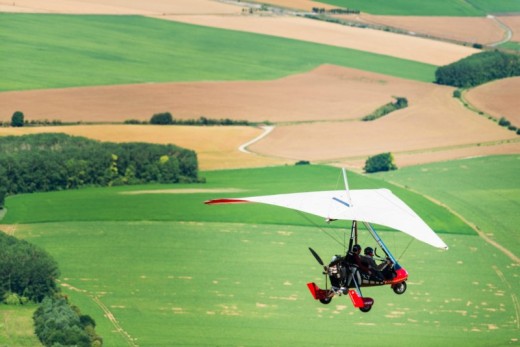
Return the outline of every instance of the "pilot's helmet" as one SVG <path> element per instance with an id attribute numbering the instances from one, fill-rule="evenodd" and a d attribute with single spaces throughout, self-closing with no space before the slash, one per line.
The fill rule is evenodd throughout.
<path id="1" fill-rule="evenodd" d="M 366 247 L 364 250 L 364 254 L 367 255 L 373 256 L 374 252 L 372 248 L 370 247 Z"/>
<path id="2" fill-rule="evenodd" d="M 358 244 L 357 244 L 353 246 L 353 252 L 357 253 L 361 251 L 361 246 Z"/>

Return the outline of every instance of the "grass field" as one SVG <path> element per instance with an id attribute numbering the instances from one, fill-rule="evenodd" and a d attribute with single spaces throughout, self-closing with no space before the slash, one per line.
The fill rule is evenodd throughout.
<path id="1" fill-rule="evenodd" d="M 16 307 L 4 305 L 0 305 L 0 347 L 15 347 L 42 346 L 34 334 L 34 328 L 32 316 L 37 307 L 36 305 L 16 306 Z"/>
<path id="2" fill-rule="evenodd" d="M 25 14 L 11 14 L 1 13 L 0 51 L 4 52 L 0 65 L 0 91 L 54 88 L 78 86 L 109 85 L 137 83 L 216 80 L 268 80 L 310 70 L 322 64 L 327 63 L 423 81 L 433 81 L 435 66 L 354 50 L 262 35 L 197 26 L 137 16 L 113 16 Z"/>
<path id="3" fill-rule="evenodd" d="M 419 1 L 411 0 L 399 0 L 395 1 L 375 0 L 369 2 L 360 0 L 325 0 L 321 2 L 346 8 L 357 9 L 371 14 L 388 15 L 433 16 L 484 16 L 490 13 L 520 12 L 520 1 L 516 0 L 500 0 L 496 1 L 482 0 L 468 0 L 470 1 L 456 0 Z"/>
<path id="4" fill-rule="evenodd" d="M 207 179 L 207 184 L 148 185 L 144 186 L 101 188 L 91 188 L 79 190 L 32 194 L 21 194 L 8 198 L 6 205 L 9 211 L 1 222 L 5 224 L 80 221 L 139 221 L 143 220 L 166 221 L 194 221 L 305 225 L 309 225 L 308 221 L 299 214 L 290 210 L 267 206 L 259 209 L 254 205 L 221 206 L 217 209 L 202 204 L 203 201 L 218 197 L 247 196 L 315 190 L 328 190 L 343 189 L 339 169 L 325 166 L 287 166 L 269 168 L 203 172 L 201 176 Z M 444 209 L 421 197 L 394 186 L 353 173 L 349 173 L 350 186 L 359 189 L 385 186 L 410 204 L 439 233 L 475 234 L 472 230 Z M 151 190 L 165 191 L 161 194 L 138 194 Z M 234 189 L 233 193 L 219 192 L 227 189 Z M 190 189 L 200 189 L 204 191 L 193 193 Z M 317 218 L 312 220 L 318 222 L 322 219 Z"/>
<path id="5" fill-rule="evenodd" d="M 520 155 L 475 158 L 470 160 L 458 160 L 406 168 L 380 175 L 386 180 L 399 183 L 442 202 L 464 217 L 483 232 L 511 251 L 520 258 L 520 234 L 518 230 L 520 223 L 520 182 L 517 175 L 520 170 Z"/>
<path id="6" fill-rule="evenodd" d="M 367 336 L 391 346 L 416 345 L 490 346 L 518 344 L 519 310 L 517 299 L 518 266 L 512 268 L 510 259 L 480 238 L 456 218 L 417 195 L 393 189 L 437 230 L 451 249 L 445 252 L 418 242 L 401 233 L 382 231 L 381 235 L 410 274 L 408 292 L 398 297 L 389 288 L 367 288 L 364 293 L 375 298 L 376 304 L 368 315 L 352 308 L 349 299 L 337 298 L 328 306 L 313 301 L 305 285 L 308 280 L 323 284 L 320 268 L 307 249 L 310 245 L 325 259 L 342 251 L 342 229 L 322 228 L 323 221 L 309 220 L 294 212 L 261 205 L 207 206 L 201 203 L 208 198 L 264 194 L 323 189 L 341 189 L 342 182 L 338 169 L 321 166 L 288 166 L 261 169 L 205 172 L 206 185 L 121 187 L 14 196 L 7 199 L 8 212 L 2 223 L 17 224 L 16 235 L 44 247 L 58 260 L 62 273 L 61 281 L 63 289 L 84 312 L 93 316 L 107 346 L 232 345 L 256 346 L 273 345 L 343 345 L 346 339 L 353 344 L 366 343 Z M 159 188 L 194 189 L 215 189 L 211 192 L 175 194 L 119 194 Z M 350 174 L 350 188 L 355 189 L 382 186 L 384 182 L 369 177 Z M 439 170 L 434 182 L 449 181 L 452 171 Z M 492 180 L 493 167 L 485 166 L 478 170 Z M 473 175 L 464 178 L 479 187 L 480 178 Z M 359 239 L 363 246 L 374 243 L 366 235 Z M 515 180 L 514 175 L 496 176 L 497 180 Z M 217 192 L 229 188 L 240 190 L 234 193 Z M 514 160 L 500 165 L 514 168 Z M 466 161 L 468 167 L 479 159 Z"/>

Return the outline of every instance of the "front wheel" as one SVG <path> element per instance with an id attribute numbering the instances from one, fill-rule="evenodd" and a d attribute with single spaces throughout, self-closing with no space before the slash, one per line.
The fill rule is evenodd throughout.
<path id="1" fill-rule="evenodd" d="M 324 299 L 319 299 L 319 301 L 323 304 L 329 304 L 331 302 L 332 298 L 326 298 Z"/>
<path id="2" fill-rule="evenodd" d="M 406 282 L 400 282 L 400 283 L 393 285 L 392 288 L 395 293 L 399 295 L 403 294 L 406 290 L 407 289 L 407 285 Z"/>

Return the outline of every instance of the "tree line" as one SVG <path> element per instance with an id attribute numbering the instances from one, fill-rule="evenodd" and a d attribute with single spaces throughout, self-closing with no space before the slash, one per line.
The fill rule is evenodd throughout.
<path id="1" fill-rule="evenodd" d="M 362 121 L 370 121 L 375 120 L 384 116 L 392 112 L 400 109 L 405 108 L 408 106 L 408 101 L 406 98 L 402 97 L 393 97 L 397 100 L 394 102 L 390 102 L 382 106 L 377 109 L 372 113 L 362 118 Z"/>
<path id="2" fill-rule="evenodd" d="M 75 137 L 64 134 L 49 133 L 32 135 L 0 137 L 0 208 L 3 204 L 2 196 L 23 193 L 71 189 L 86 186 L 105 186 L 129 184 L 195 182 L 199 181 L 197 156 L 195 152 L 172 145 L 164 145 L 144 143 L 120 143 L 101 142 L 81 137 Z"/>
<path id="3" fill-rule="evenodd" d="M 222 119 L 213 119 L 202 116 L 197 119 L 175 119 L 170 112 L 155 113 L 150 119 L 150 124 L 159 125 L 197 125 L 208 126 L 221 125 L 225 126 L 236 125 L 249 125 L 249 122 L 246 120 L 232 120 L 228 118 Z M 132 123 L 128 121 L 124 123 Z"/>
<path id="4" fill-rule="evenodd" d="M 520 55 L 496 50 L 494 51 L 487 51 L 478 53 L 470 56 L 448 65 L 440 67 L 437 69 L 435 74 L 436 78 L 435 82 L 439 84 L 453 86 L 461 88 L 467 88 L 472 87 L 494 80 L 509 77 L 520 76 Z"/>

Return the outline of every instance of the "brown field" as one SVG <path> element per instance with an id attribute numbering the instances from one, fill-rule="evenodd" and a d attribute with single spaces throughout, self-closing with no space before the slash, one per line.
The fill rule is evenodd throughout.
<path id="1" fill-rule="evenodd" d="M 471 43 L 490 44 L 501 41 L 505 36 L 505 31 L 494 19 L 486 17 L 446 17 L 402 16 L 378 16 L 363 13 L 359 18 L 366 23 L 382 25 L 397 28 L 424 35 L 445 39 Z"/>
<path id="2" fill-rule="evenodd" d="M 511 41 L 520 42 L 520 16 L 516 15 L 518 16 L 502 16 L 498 17 L 501 22 L 502 22 L 509 27 L 512 31 L 512 37 Z"/>
<path id="3" fill-rule="evenodd" d="M 294 124 L 279 126 L 264 140 L 249 147 L 253 152 L 265 155 L 269 154 L 284 158 L 303 159 L 313 161 L 349 161 L 353 163 L 370 155 L 389 151 L 400 154 L 399 158 L 410 165 L 414 157 L 419 161 L 438 159 L 444 155 L 450 158 L 455 154 L 451 150 L 456 148 L 459 155 L 483 155 L 481 148 L 485 145 L 499 145 L 505 151 L 520 151 L 520 143 L 504 146 L 501 141 L 510 140 L 516 141 L 516 135 L 485 118 L 477 115 L 463 107 L 458 100 L 452 97 L 453 88 L 424 83 L 405 81 L 393 78 L 358 72 L 366 78 L 359 78 L 357 89 L 372 89 L 374 81 L 384 81 L 389 94 L 408 97 L 409 107 L 372 122 L 353 121 Z M 435 151 L 435 156 L 427 154 Z M 486 147 L 486 151 L 490 151 L 491 147 Z M 472 146 L 475 150 L 469 151 Z"/>
<path id="4" fill-rule="evenodd" d="M 496 118 L 505 117 L 515 125 L 520 127 L 520 77 L 514 77 L 512 78 L 502 79 L 485 84 L 466 92 L 464 96 L 472 105 Z"/>
<path id="5" fill-rule="evenodd" d="M 360 89 L 359 81 L 375 75 L 358 72 L 352 69 L 343 69 L 333 66 L 322 66 L 308 73 L 295 75 L 274 81 L 258 82 L 216 82 L 148 84 L 25 91 L 6 92 L 0 93 L 0 121 L 9 121 L 16 110 L 22 110 L 28 120 L 60 119 L 65 122 L 78 121 L 103 122 L 122 122 L 129 119 L 149 120 L 152 115 L 159 112 L 171 112 L 176 119 L 191 119 L 203 116 L 216 119 L 227 118 L 257 122 L 267 121 L 282 122 L 358 118 L 368 114 L 381 105 L 392 100 L 392 92 L 386 87 L 387 81 L 373 77 Z M 413 82 L 402 80 L 396 84 L 408 84 Z"/>

